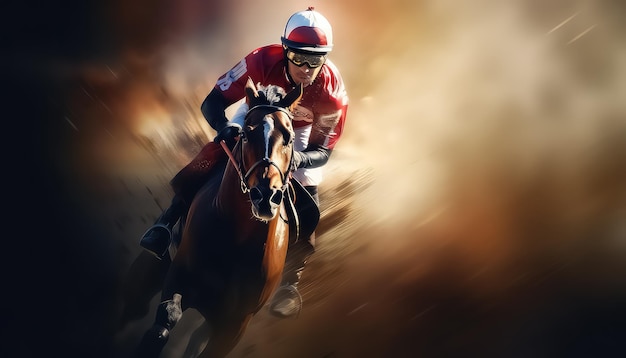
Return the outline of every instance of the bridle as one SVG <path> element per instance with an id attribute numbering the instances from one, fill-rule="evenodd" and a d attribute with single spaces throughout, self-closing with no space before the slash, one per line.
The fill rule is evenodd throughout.
<path id="1" fill-rule="evenodd" d="M 268 157 L 268 141 L 266 141 L 266 153 L 265 157 L 257 161 L 243 174 L 245 169 L 243 165 L 243 151 L 244 143 L 247 142 L 245 130 L 240 134 L 241 138 L 239 144 L 239 148 L 241 152 L 239 162 L 235 159 L 233 154 L 224 141 L 219 142 L 229 157 L 230 160 L 237 172 L 240 179 L 242 193 L 248 193 L 251 189 L 248 184 L 248 180 L 256 168 L 260 166 L 267 167 L 274 166 L 278 171 L 281 176 L 282 184 L 281 191 L 285 191 L 289 185 L 289 181 L 293 162 L 293 158 L 294 146 L 292 145 L 290 161 L 287 171 L 283 172 L 277 164 Z M 253 111 L 261 109 L 270 109 L 274 111 L 266 113 L 269 114 L 278 111 L 284 112 L 290 119 L 294 118 L 291 112 L 284 108 L 270 104 L 261 104 L 248 109 L 244 118 L 244 123 Z"/>

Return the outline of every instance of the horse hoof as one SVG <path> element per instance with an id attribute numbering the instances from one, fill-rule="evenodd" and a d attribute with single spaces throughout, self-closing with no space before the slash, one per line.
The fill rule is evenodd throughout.
<path id="1" fill-rule="evenodd" d="M 270 305 L 270 313 L 280 318 L 289 318 L 298 316 L 302 308 L 302 298 L 296 287 L 292 285 L 287 286 L 283 286 L 279 288 L 274 296 Z"/>

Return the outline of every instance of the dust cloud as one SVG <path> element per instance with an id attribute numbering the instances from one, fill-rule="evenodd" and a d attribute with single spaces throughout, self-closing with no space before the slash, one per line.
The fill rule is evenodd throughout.
<path id="1" fill-rule="evenodd" d="M 312 4 L 329 18 L 335 32 L 335 48 L 330 57 L 342 71 L 351 100 L 345 132 L 329 163 L 321 190 L 322 210 L 317 251 L 309 263 L 301 284 L 306 308 L 297 320 L 277 321 L 262 310 L 230 357 L 422 357 L 482 356 L 581 357 L 623 355 L 626 317 L 626 259 L 626 46 L 622 4 L 612 1 L 395 1 L 350 2 L 227 2 L 163 1 L 158 4 L 114 2 L 91 9 L 102 21 L 94 36 L 102 41 L 101 49 L 73 63 L 57 59 L 46 63 L 44 70 L 64 90 L 48 95 L 59 120 L 47 122 L 50 166 L 54 169 L 63 206 L 58 224 L 68 231 L 62 274 L 70 273 L 72 280 L 60 287 L 72 292 L 62 306 L 71 313 L 54 344 L 83 356 L 124 356 L 153 318 L 149 316 L 113 340 L 111 317 L 116 309 L 112 298 L 125 271 L 139 250 L 136 242 L 172 197 L 167 182 L 214 134 L 200 114 L 199 105 L 218 77 L 255 47 L 278 42 L 287 16 Z M 165 357 L 178 357 L 196 320 L 193 313 L 175 329 Z M 35 349 L 22 342 L 22 353 Z"/>

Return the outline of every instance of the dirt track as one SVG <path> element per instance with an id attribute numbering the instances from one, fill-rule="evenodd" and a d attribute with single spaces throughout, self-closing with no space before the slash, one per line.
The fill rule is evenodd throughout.
<path id="1" fill-rule="evenodd" d="M 352 99 L 346 132 L 331 159 L 321 193 L 323 217 L 319 229 L 318 250 L 308 266 L 301 284 L 306 307 L 298 320 L 278 321 L 261 311 L 230 357 L 623 357 L 626 338 L 626 140 L 625 78 L 623 6 L 614 2 L 491 2 L 368 2 L 346 1 L 324 6 L 335 24 L 337 48 L 332 57 L 342 70 Z M 24 123 L 24 129 L 5 132 L 28 134 L 15 158 L 19 169 L 7 191 L 9 208 L 21 214 L 12 222 L 24 231 L 24 239 L 12 239 L 20 250 L 8 250 L 10 295 L 10 326 L 8 356 L 124 357 L 151 318 L 130 327 L 113 341 L 110 329 L 117 308 L 114 300 L 122 276 L 139 249 L 136 241 L 171 199 L 167 180 L 213 135 L 199 113 L 199 104 L 216 77 L 249 49 L 279 36 L 282 25 L 253 32 L 224 31 L 233 24 L 245 29 L 262 8 L 260 2 L 247 12 L 232 11 L 237 2 L 212 2 L 200 11 L 184 0 L 164 13 L 152 6 L 135 12 L 121 2 L 92 9 L 85 5 L 75 8 L 93 15 L 65 13 L 55 18 L 39 15 L 32 22 L 47 24 L 58 40 L 17 52 L 21 70 L 35 58 L 42 61 L 34 74 L 15 71 L 27 86 L 8 124 Z M 196 318 L 191 314 L 176 327 L 165 357 L 177 357 Z M 367 26 L 373 16 L 388 26 Z M 21 117 L 32 114 L 39 127 Z M 225 14 L 242 16 L 221 22 Z M 163 15 L 168 21 L 153 21 Z"/>
<path id="2" fill-rule="evenodd" d="M 611 354 L 622 350 L 625 288 L 623 251 L 619 201 L 612 195 L 600 195 L 608 188 L 593 189 L 589 197 L 595 204 L 591 211 L 580 213 L 580 207 L 568 208 L 549 200 L 538 200 L 536 195 L 529 195 L 526 187 L 492 194 L 491 199 L 474 200 L 474 194 L 447 198 L 446 206 L 435 200 L 432 207 L 422 208 L 416 203 L 408 205 L 414 209 L 388 215 L 389 208 L 379 204 L 387 194 L 381 192 L 376 169 L 356 166 L 357 159 L 339 151 L 328 169 L 330 177 L 322 194 L 323 214 L 319 229 L 318 251 L 309 264 L 302 282 L 305 310 L 297 320 L 277 320 L 263 311 L 254 319 L 247 332 L 230 357 L 394 357 L 482 356 L 584 357 Z M 109 221 L 116 224 L 119 241 L 109 248 L 109 257 L 100 258 L 102 263 L 115 259 L 117 267 L 108 267 L 119 276 L 137 251 L 136 240 L 158 213 L 158 203 L 166 203 L 169 197 L 164 177 L 151 183 L 137 178 L 134 185 L 114 183 L 115 195 L 103 196 L 101 205 L 111 204 Z M 152 311 L 148 318 L 133 325 L 110 346 L 105 332 L 98 343 L 108 346 L 107 356 L 124 358 L 152 318 Z M 176 328 L 164 357 L 179 357 L 198 316 L 191 311 Z M 95 316 L 90 303 L 84 309 L 88 326 L 106 327 L 110 315 Z M 107 300 L 112 292 L 106 292 L 94 301 L 111 312 L 116 311 Z M 102 248 L 83 259 L 93 265 Z M 584 220 L 571 221 L 570 215 L 583 215 Z M 91 275 L 83 273 L 93 286 L 98 288 Z M 85 339 L 85 331 L 72 333 Z M 546 190 L 542 184 L 532 191 Z M 99 269 L 90 265 L 93 274 Z"/>

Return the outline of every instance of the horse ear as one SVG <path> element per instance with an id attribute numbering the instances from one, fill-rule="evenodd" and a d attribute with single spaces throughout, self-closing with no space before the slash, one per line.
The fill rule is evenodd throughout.
<path id="1" fill-rule="evenodd" d="M 258 98 L 258 93 L 255 84 L 249 76 L 245 86 L 245 91 L 247 98 L 248 102 L 249 102 L 254 99 Z"/>
<path id="2" fill-rule="evenodd" d="M 304 85 L 300 84 L 294 88 L 280 101 L 279 105 L 282 107 L 292 109 L 295 107 L 301 98 L 303 93 L 303 86 Z"/>

